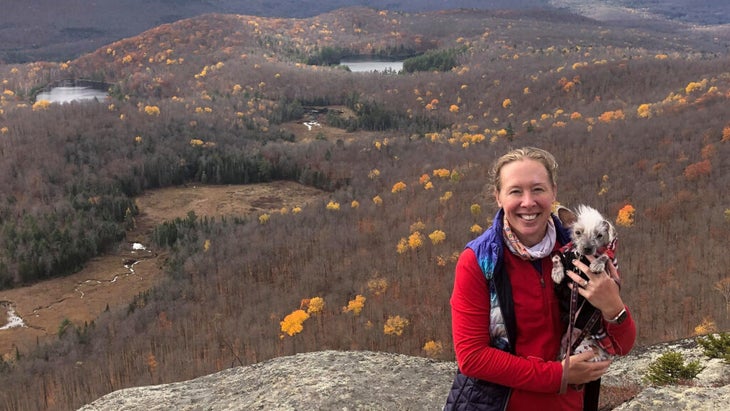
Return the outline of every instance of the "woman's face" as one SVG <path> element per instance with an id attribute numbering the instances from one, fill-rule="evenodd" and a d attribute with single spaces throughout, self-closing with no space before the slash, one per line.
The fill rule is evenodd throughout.
<path id="1" fill-rule="evenodd" d="M 501 188 L 495 194 L 498 205 L 503 208 L 507 219 L 512 230 L 523 245 L 530 247 L 540 242 L 545 234 L 553 203 L 556 198 L 556 188 L 551 182 L 548 172 L 541 162 L 530 159 L 522 159 L 506 164 L 501 168 L 499 177 Z"/>

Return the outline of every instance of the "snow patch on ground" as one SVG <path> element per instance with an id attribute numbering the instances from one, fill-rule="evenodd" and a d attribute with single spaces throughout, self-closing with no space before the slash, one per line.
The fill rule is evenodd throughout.
<path id="1" fill-rule="evenodd" d="M 7 302 L 0 303 L 0 307 L 4 307 L 6 311 L 7 315 L 7 319 L 5 325 L 0 326 L 0 330 L 5 330 L 17 327 L 26 327 L 26 325 L 22 318 L 17 315 L 15 311 L 14 307 L 11 303 Z"/>

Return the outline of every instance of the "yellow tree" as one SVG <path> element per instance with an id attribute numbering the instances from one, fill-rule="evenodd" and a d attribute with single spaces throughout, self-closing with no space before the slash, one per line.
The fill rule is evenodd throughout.
<path id="1" fill-rule="evenodd" d="M 376 296 L 383 294 L 387 291 L 389 284 L 386 278 L 380 277 L 376 277 L 368 280 L 367 285 L 368 290 Z"/>
<path id="2" fill-rule="evenodd" d="M 420 248 L 423 244 L 423 236 L 419 231 L 415 231 L 409 236 L 408 241 L 408 245 L 410 249 L 414 250 Z"/>
<path id="3" fill-rule="evenodd" d="M 433 175 L 436 177 L 445 178 L 449 178 L 451 174 L 450 170 L 442 168 L 440 169 L 434 169 L 433 171 Z"/>
<path id="4" fill-rule="evenodd" d="M 717 326 L 715 322 L 709 317 L 704 317 L 701 323 L 694 327 L 694 335 L 706 335 L 712 333 L 717 332 Z"/>
<path id="5" fill-rule="evenodd" d="M 621 120 L 625 119 L 625 115 L 623 111 L 624 110 L 617 110 L 613 111 L 609 111 L 602 113 L 599 117 L 599 121 L 603 122 L 608 123 L 615 120 Z"/>
<path id="6" fill-rule="evenodd" d="M 51 102 L 48 100 L 39 100 L 32 105 L 32 110 L 35 111 L 44 110 L 48 108 L 50 106 Z"/>
<path id="7" fill-rule="evenodd" d="M 407 186 L 406 185 L 404 182 L 400 181 L 400 182 L 395 183 L 393 187 L 392 188 L 391 192 L 394 193 L 394 194 L 405 190 Z"/>
<path id="8" fill-rule="evenodd" d="M 648 104 L 641 104 L 637 109 L 637 115 L 641 118 L 647 118 L 651 117 L 651 106 Z"/>
<path id="9" fill-rule="evenodd" d="M 405 329 L 409 324 L 409 320 L 403 317 L 398 315 L 394 316 L 389 316 L 384 326 L 384 334 L 389 335 L 393 335 L 398 336 L 402 335 Z"/>
<path id="10" fill-rule="evenodd" d="M 443 351 L 443 344 L 439 341 L 429 340 L 424 344 L 423 349 L 427 356 L 433 358 L 439 356 Z"/>
<path id="11" fill-rule="evenodd" d="M 324 308 L 325 304 L 325 302 L 323 298 L 319 297 L 314 297 L 308 300 L 307 309 L 307 314 L 317 314 L 322 312 Z"/>
<path id="12" fill-rule="evenodd" d="M 621 226 L 628 227 L 632 226 L 634 223 L 634 218 L 635 208 L 630 204 L 628 204 L 619 210 L 617 218 L 616 223 Z"/>
<path id="13" fill-rule="evenodd" d="M 294 311 L 285 317 L 280 323 L 281 331 L 285 333 L 290 336 L 300 333 L 303 329 L 303 322 L 309 318 L 309 314 L 303 310 L 299 309 Z"/>
<path id="14" fill-rule="evenodd" d="M 446 233 L 440 230 L 434 230 L 430 235 L 429 233 L 429 237 L 431 241 L 434 245 L 438 244 L 442 242 L 446 239 Z"/>
<path id="15" fill-rule="evenodd" d="M 160 115 L 160 111 L 159 107 L 151 105 L 146 105 L 144 108 L 144 112 L 149 115 L 152 116 L 158 116 Z"/>
<path id="16" fill-rule="evenodd" d="M 358 316 L 361 312 L 364 307 L 364 304 L 367 298 L 361 295 L 356 295 L 355 298 L 349 301 L 347 306 L 343 308 L 343 312 L 347 313 L 350 312 L 354 314 L 352 315 Z"/>

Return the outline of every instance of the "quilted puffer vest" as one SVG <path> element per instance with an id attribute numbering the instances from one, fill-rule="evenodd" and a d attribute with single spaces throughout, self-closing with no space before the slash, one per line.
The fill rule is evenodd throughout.
<path id="1" fill-rule="evenodd" d="M 504 211 L 500 209 L 494 218 L 492 226 L 480 236 L 467 244 L 466 248 L 472 249 L 488 284 L 490 293 L 490 338 L 492 346 L 501 350 L 514 353 L 514 349 L 510 342 L 516 340 L 516 324 L 515 320 L 511 286 L 507 275 L 503 269 L 503 254 L 504 248 L 502 238 Z M 444 410 L 449 411 L 455 410 L 476 411 L 501 411 L 506 409 L 511 393 L 511 388 L 494 383 L 466 376 L 458 370 L 448 396 Z M 556 216 L 552 216 L 556 229 L 558 243 L 565 244 L 569 239 L 569 235 Z"/>

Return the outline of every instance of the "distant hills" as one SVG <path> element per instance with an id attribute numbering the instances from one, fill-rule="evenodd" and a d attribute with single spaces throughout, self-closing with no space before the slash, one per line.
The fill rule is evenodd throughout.
<path id="1" fill-rule="evenodd" d="M 17 63 L 41 60 L 63 61 L 74 58 L 117 40 L 133 36 L 156 26 L 208 13 L 227 13 L 269 17 L 301 18 L 313 16 L 340 8 L 358 5 L 376 8 L 411 12 L 457 8 L 514 9 L 536 7 L 548 7 L 547 1 L 504 0 L 490 1 L 468 0 L 408 0 L 404 1 L 374 0 L 287 0 L 276 2 L 257 0 L 216 0 L 206 1 L 184 0 L 97 0 L 90 6 L 87 1 L 73 0 L 61 2 L 54 0 L 34 0 L 20 1 L 15 0 L 3 2 L 0 18 L 0 62 Z"/>
<path id="2" fill-rule="evenodd" d="M 110 42 L 68 62 L 38 62 L 0 66 L 0 234 L 0 286 L 35 284 L 70 272 L 130 238 L 125 230 L 145 217 L 134 200 L 149 190 L 288 180 L 327 192 L 326 197 L 308 205 L 255 216 L 235 215 L 215 221 L 193 213 L 156 227 L 150 243 L 167 275 L 165 282 L 89 322 L 66 315 L 47 329 L 56 341 L 14 351 L 0 361 L 0 404 L 10 404 L 15 411 L 74 409 L 121 388 L 191 380 L 236 365 L 249 365 L 297 353 L 327 350 L 388 352 L 453 361 L 449 303 L 455 259 L 466 243 L 491 223 L 495 205 L 488 188 L 490 162 L 509 148 L 531 144 L 554 152 L 560 163 L 559 200 L 567 206 L 588 202 L 620 222 L 622 293 L 638 325 L 637 347 L 730 328 L 727 240 L 730 236 L 730 118 L 729 35 L 655 17 L 612 20 L 629 10 L 603 0 L 605 14 L 591 18 L 561 9 L 403 12 L 352 6 L 302 19 L 212 13 L 180 20 Z M 55 16 L 67 26 L 48 24 L 44 32 L 27 22 L 25 41 L 37 32 L 81 51 L 103 34 L 134 25 L 124 15 L 154 21 L 203 2 L 167 3 L 167 8 L 117 7 L 117 16 L 68 0 L 64 10 L 40 10 L 22 3 L 28 19 Z M 387 55 L 418 52 L 429 63 L 425 70 L 401 75 L 358 73 L 313 63 L 348 54 Z M 45 85 L 68 78 L 111 82 L 111 101 L 101 104 L 54 105 L 34 98 Z M 70 19 L 70 11 L 99 17 L 94 26 Z M 440 62 L 458 51 L 457 64 L 442 71 Z M 301 123 L 315 118 L 322 130 L 309 130 Z M 38 39 L 34 52 L 53 50 Z M 310 316 L 305 325 L 295 321 L 301 311 Z M 2 10 L 22 10 L 18 0 Z M 274 204 L 268 193 L 260 201 Z"/>
<path id="3" fill-rule="evenodd" d="M 551 7 L 566 8 L 576 13 L 601 21 L 662 21 L 678 23 L 695 26 L 706 26 L 727 25 L 730 21 L 730 2 L 723 0 L 707 0 L 703 1 L 687 0 L 665 0 L 659 1 L 653 0 L 552 0 L 548 1 Z"/>
<path id="4" fill-rule="evenodd" d="M 53 0 L 4 1 L 0 18 L 0 63 L 22 63 L 32 61 L 63 61 L 71 59 L 123 38 L 131 37 L 156 26 L 208 13 L 227 13 L 271 17 L 299 18 L 310 17 L 344 7 L 360 6 L 409 12 L 417 12 L 447 9 L 514 10 L 563 9 L 600 21 L 644 26 L 689 25 L 727 25 L 730 21 L 730 3 L 723 0 L 705 1 L 698 5 L 694 0 L 675 0 L 659 2 L 644 0 L 612 0 L 608 1 L 588 0 L 494 0 L 490 1 L 470 0 L 289 0 L 274 2 L 259 0 L 249 1 L 225 0 L 198 1 L 190 0 L 97 0 L 93 4 L 80 0 L 59 1 Z"/>

